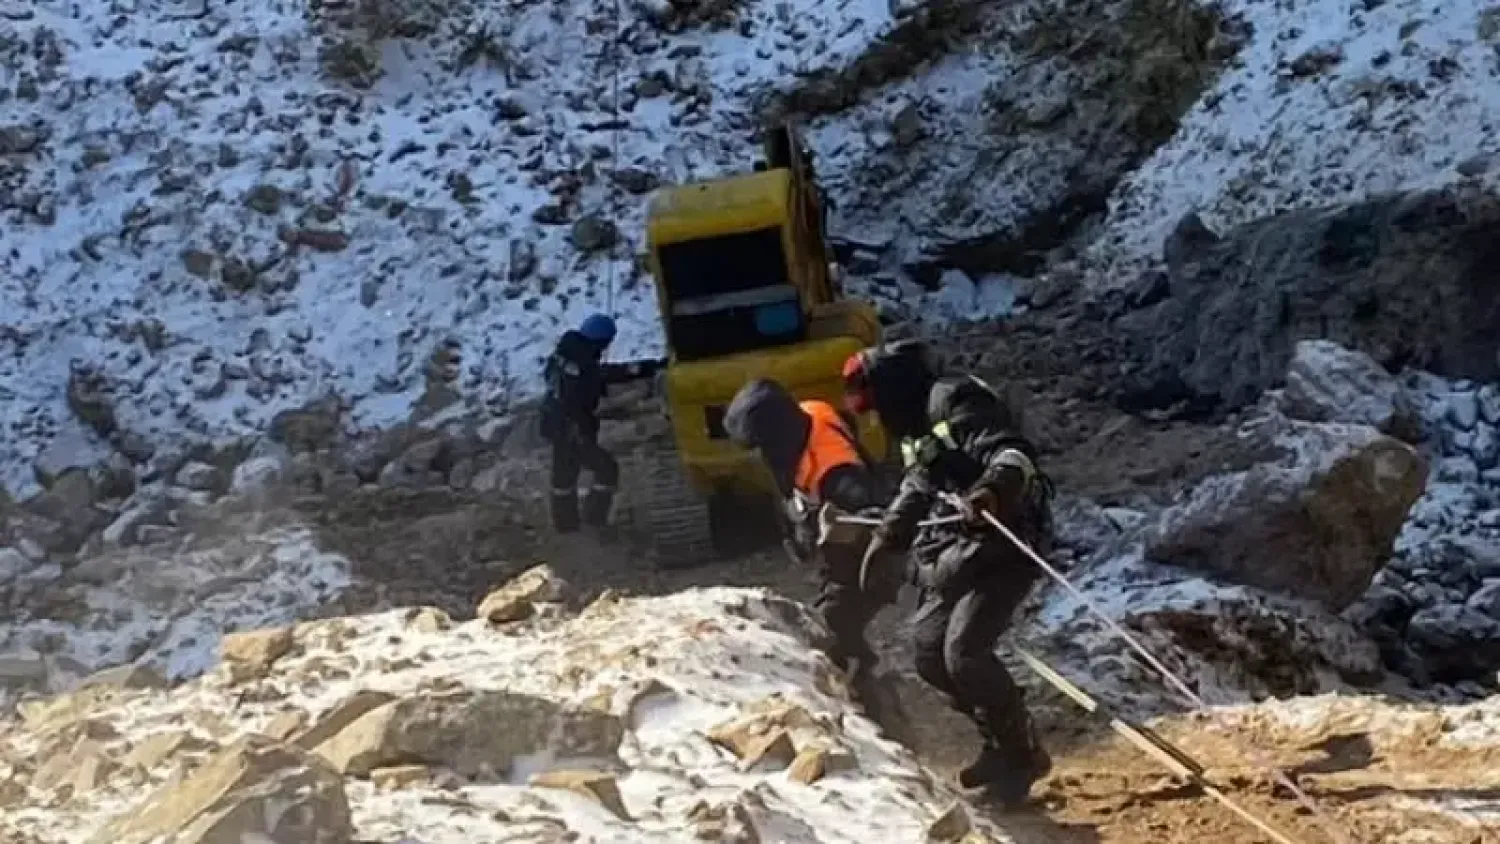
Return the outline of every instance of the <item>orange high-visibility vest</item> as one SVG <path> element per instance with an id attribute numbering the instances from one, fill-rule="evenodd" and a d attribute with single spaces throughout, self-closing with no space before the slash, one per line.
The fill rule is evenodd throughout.
<path id="1" fill-rule="evenodd" d="M 845 425 L 837 410 L 831 405 L 822 401 L 810 400 L 799 403 L 800 409 L 812 419 L 807 444 L 800 459 L 794 482 L 797 489 L 816 500 L 819 496 L 820 484 L 830 470 L 845 465 L 862 465 L 862 460 L 854 443 L 854 435 Z"/>

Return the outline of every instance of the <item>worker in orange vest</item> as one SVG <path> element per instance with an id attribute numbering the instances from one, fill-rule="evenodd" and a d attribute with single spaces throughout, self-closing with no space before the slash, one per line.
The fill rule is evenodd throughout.
<path id="1" fill-rule="evenodd" d="M 858 680 L 872 670 L 877 658 L 864 635 L 870 619 L 895 595 L 861 593 L 858 574 L 871 531 L 835 521 L 837 515 L 882 509 L 886 503 L 876 467 L 858 441 L 852 421 L 832 405 L 822 401 L 798 401 L 777 382 L 757 378 L 740 389 L 726 411 L 724 426 L 731 440 L 760 454 L 786 504 L 789 549 L 800 562 L 818 557 L 821 590 L 815 605 L 836 639 L 832 659 L 847 671 L 853 661 L 859 664 L 853 675 Z"/>

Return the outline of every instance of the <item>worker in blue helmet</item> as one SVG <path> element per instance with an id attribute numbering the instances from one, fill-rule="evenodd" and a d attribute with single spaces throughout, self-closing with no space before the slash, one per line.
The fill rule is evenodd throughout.
<path id="1" fill-rule="evenodd" d="M 604 364 L 603 357 L 617 333 L 614 319 L 602 313 L 588 316 L 577 329 L 565 332 L 545 365 L 546 392 L 541 411 L 541 435 L 552 447 L 550 512 L 555 530 L 566 533 L 578 530 L 581 521 L 593 528 L 606 528 L 619 477 L 618 463 L 598 442 L 598 407 L 609 385 L 649 375 L 639 365 Z M 577 481 L 585 468 L 590 474 L 591 485 L 584 494 L 581 520 Z"/>

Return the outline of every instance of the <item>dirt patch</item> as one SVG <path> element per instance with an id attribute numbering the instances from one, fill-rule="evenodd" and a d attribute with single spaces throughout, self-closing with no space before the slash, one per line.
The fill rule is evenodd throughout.
<path id="1" fill-rule="evenodd" d="M 1477 814 L 1471 821 L 1455 815 L 1454 809 L 1463 802 L 1488 803 L 1492 813 L 1500 802 L 1500 772 L 1495 749 L 1456 750 L 1417 740 L 1376 748 L 1361 734 L 1321 738 L 1309 731 L 1239 729 L 1229 742 L 1195 723 L 1165 726 L 1160 732 L 1208 768 L 1210 779 L 1236 801 L 1298 842 L 1319 843 L 1332 841 L 1316 819 L 1245 761 L 1245 747 L 1257 747 L 1293 776 L 1323 812 L 1358 842 L 1422 841 L 1437 844 L 1478 844 L 1495 840 L 1495 826 L 1485 827 Z M 1207 839 L 1223 844 L 1263 844 L 1267 837 L 1196 788 L 1182 785 L 1132 747 L 1112 737 L 1062 756 L 1051 776 L 1037 789 L 1038 803 L 1058 823 L 1090 825 L 1102 844 L 1198 844 Z"/>

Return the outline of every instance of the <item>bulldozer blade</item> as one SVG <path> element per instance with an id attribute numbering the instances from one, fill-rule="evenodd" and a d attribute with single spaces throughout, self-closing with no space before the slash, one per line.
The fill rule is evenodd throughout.
<path id="1" fill-rule="evenodd" d="M 1195 786 L 1278 844 L 1294 844 L 1298 843 L 1236 802 L 1206 778 L 1203 766 L 1148 727 L 1130 722 L 1110 713 L 1087 693 L 1024 649 L 1014 648 L 1015 653 L 1038 675 L 1084 710 L 1106 724 L 1116 733 L 1183 780 Z"/>

